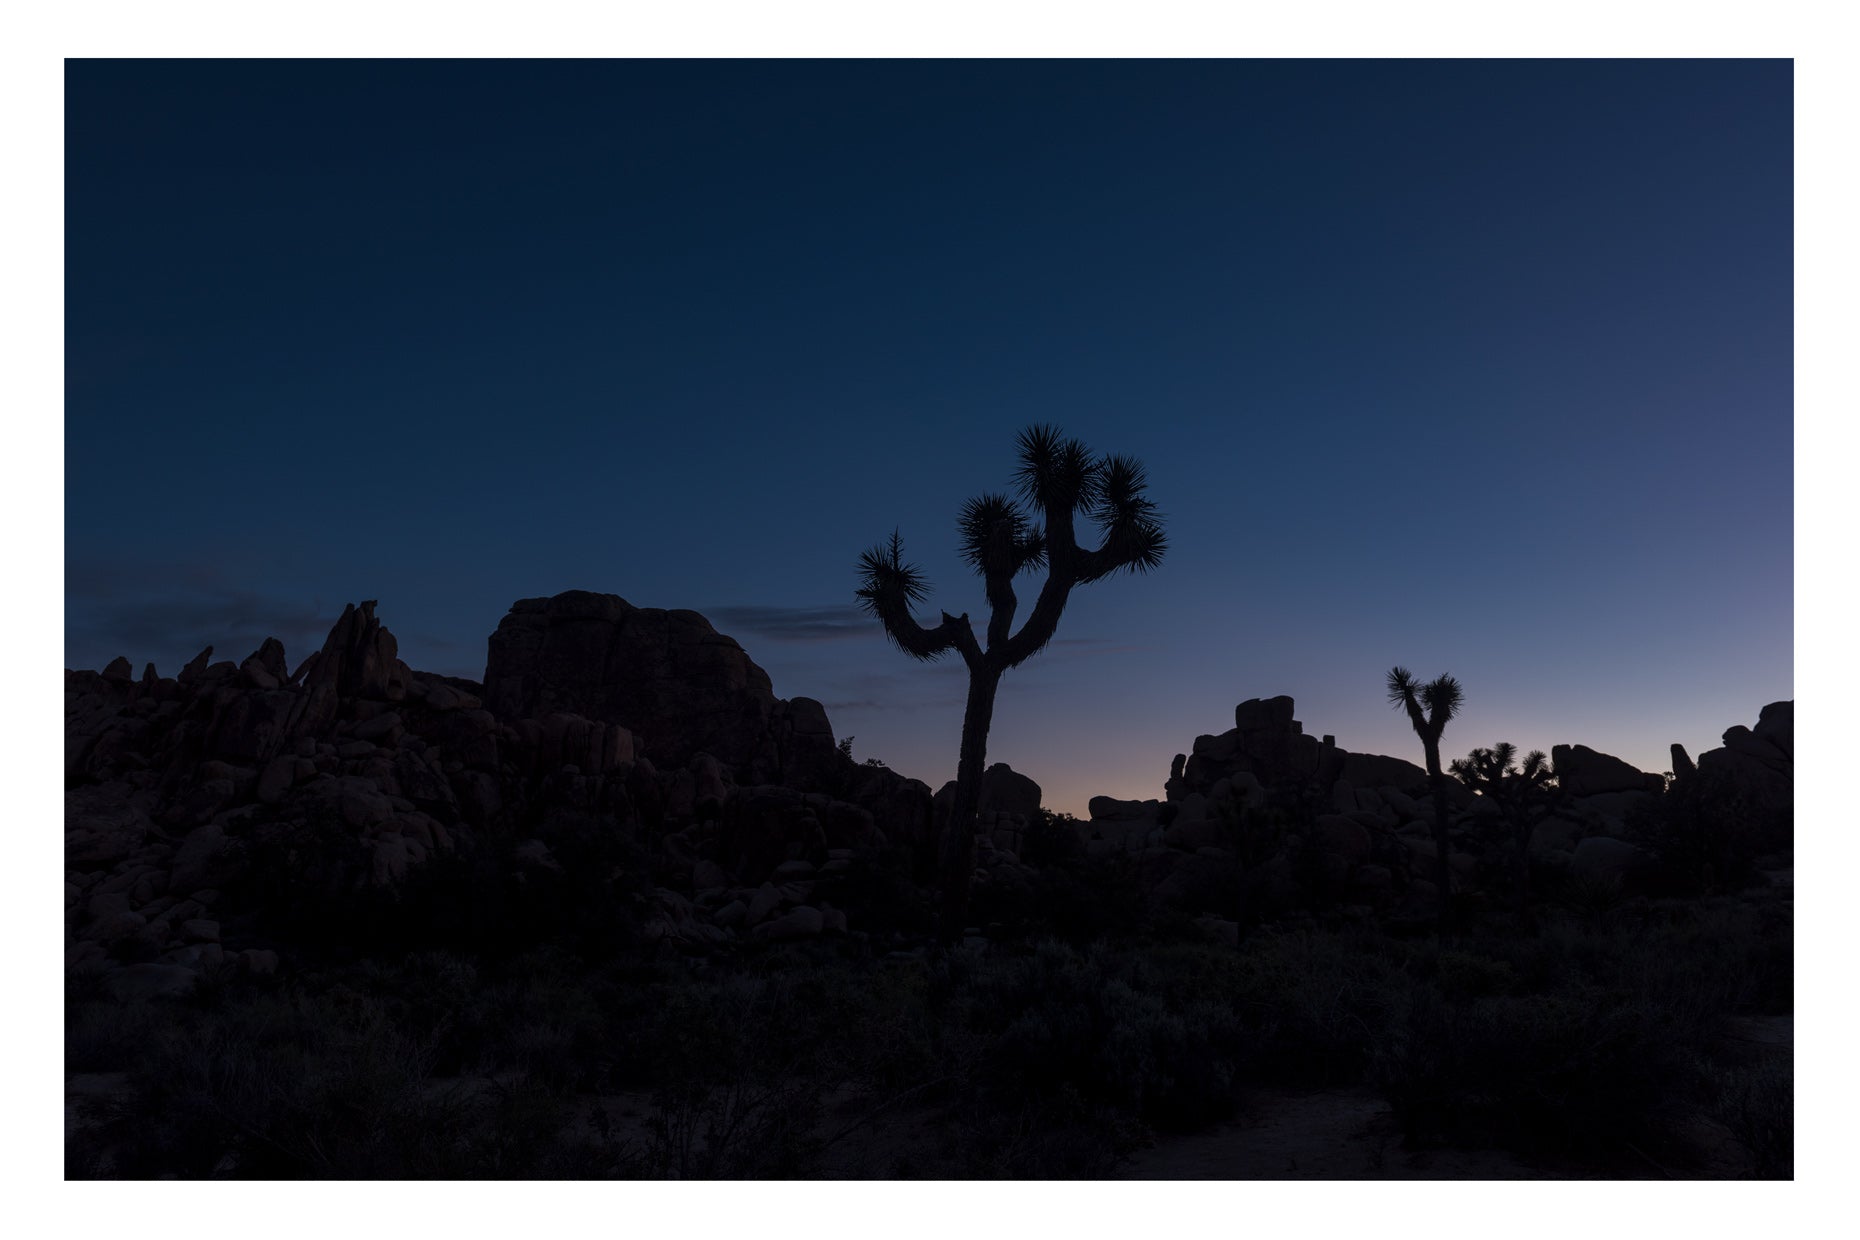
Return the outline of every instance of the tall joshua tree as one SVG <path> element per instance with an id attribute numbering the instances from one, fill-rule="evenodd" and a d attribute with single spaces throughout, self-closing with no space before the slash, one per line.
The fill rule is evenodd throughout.
<path id="1" fill-rule="evenodd" d="M 1405 710 L 1413 728 L 1423 743 L 1435 816 L 1434 837 L 1436 848 L 1435 881 L 1438 887 L 1440 924 L 1444 930 L 1451 924 L 1450 870 L 1450 839 L 1445 775 L 1441 766 L 1439 742 L 1445 727 L 1458 711 L 1464 699 L 1460 683 L 1450 675 L 1443 675 L 1422 686 L 1407 669 L 1397 666 L 1387 674 L 1387 693 L 1391 704 Z"/>
<path id="2" fill-rule="evenodd" d="M 857 598 L 902 651 L 920 660 L 933 660 L 953 650 L 961 656 L 970 672 L 953 809 L 939 844 L 938 867 L 943 899 L 940 930 L 947 942 L 959 935 L 966 916 L 978 802 L 995 699 L 1001 676 L 1040 651 L 1052 638 L 1072 590 L 1123 571 L 1146 572 L 1160 566 L 1167 544 L 1155 506 L 1146 496 L 1146 475 L 1141 463 L 1128 456 L 1095 456 L 1080 442 L 1045 424 L 1022 430 L 1016 440 L 1019 463 L 1014 479 L 1021 503 L 1004 494 L 985 494 L 966 501 L 958 518 L 961 554 L 983 580 L 990 618 L 979 642 L 967 614 L 942 613 L 940 624 L 926 629 L 912 616 L 912 605 L 927 598 L 929 586 L 921 571 L 904 561 L 899 534 L 863 553 Z M 1019 602 L 1012 583 L 1019 575 L 1046 568 L 1033 608 L 1017 632 L 1013 626 Z M 1096 524 L 1101 538 L 1094 549 L 1079 546 L 1074 530 L 1081 515 Z"/>

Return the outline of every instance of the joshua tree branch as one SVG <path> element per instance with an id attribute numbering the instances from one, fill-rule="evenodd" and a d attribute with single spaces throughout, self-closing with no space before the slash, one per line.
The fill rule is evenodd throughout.
<path id="1" fill-rule="evenodd" d="M 991 613 L 987 631 L 987 646 L 990 651 L 1000 648 L 1007 642 L 1018 603 L 1017 597 L 1012 586 L 1011 575 L 1003 572 L 991 572 L 986 575 L 985 587 Z"/>
<path id="2" fill-rule="evenodd" d="M 949 640 L 971 670 L 981 668 L 984 660 L 984 652 L 976 641 L 967 612 L 954 618 L 944 611 L 938 632 L 947 633 Z"/>
<path id="3" fill-rule="evenodd" d="M 1410 693 L 1402 702 L 1414 730 L 1425 740 L 1430 735 L 1429 724 L 1417 701 Z"/>
<path id="4" fill-rule="evenodd" d="M 941 623 L 933 628 L 925 628 L 911 615 L 908 603 L 901 595 L 881 595 L 873 600 L 873 607 L 892 641 L 908 654 L 923 660 L 932 660 L 953 649 L 962 654 L 967 663 L 980 655 L 966 612 L 958 618 L 943 612 Z"/>
<path id="5" fill-rule="evenodd" d="M 1095 582 L 1121 570 L 1146 571 L 1160 562 L 1164 546 L 1164 538 L 1160 528 L 1148 523 L 1129 527 L 1114 527 L 1107 532 L 1101 546 L 1094 550 L 1077 552 L 1073 560 L 1075 579 L 1080 585 Z"/>
<path id="6" fill-rule="evenodd" d="M 1044 647 L 1054 634 L 1073 587 L 1073 578 L 1062 571 L 1059 563 L 1054 563 L 1032 611 L 1019 631 L 997 648 L 991 638 L 989 657 L 998 661 L 1001 669 L 1016 667 Z"/>

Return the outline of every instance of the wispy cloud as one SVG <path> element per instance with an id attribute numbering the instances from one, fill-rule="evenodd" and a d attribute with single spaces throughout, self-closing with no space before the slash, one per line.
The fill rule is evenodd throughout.
<path id="1" fill-rule="evenodd" d="M 908 667 L 905 671 L 896 673 L 862 670 L 827 672 L 814 682 L 823 689 L 821 700 L 828 711 L 855 714 L 866 712 L 909 710 L 961 705 L 966 701 L 966 669 L 959 659 L 948 660 Z"/>
<path id="2" fill-rule="evenodd" d="M 877 623 L 857 606 L 849 603 L 806 607 L 783 607 L 752 605 L 717 606 L 705 609 L 704 613 L 720 631 L 736 630 L 779 641 L 814 642 L 881 637 Z"/>
<path id="3" fill-rule="evenodd" d="M 966 699 L 964 695 L 947 695 L 885 701 L 872 699 L 838 700 L 823 702 L 823 706 L 830 712 L 845 712 L 850 714 L 877 711 L 914 710 L 939 707 L 964 705 Z"/>
<path id="4" fill-rule="evenodd" d="M 238 659 L 256 649 L 267 637 L 276 637 L 296 657 L 320 646 L 341 610 L 317 600 L 277 596 L 225 580 L 217 570 L 201 565 L 115 566 L 90 563 L 68 565 L 66 577 L 66 656 L 78 662 L 103 661 L 122 653 L 135 661 L 187 658 L 211 643 L 219 656 Z"/>

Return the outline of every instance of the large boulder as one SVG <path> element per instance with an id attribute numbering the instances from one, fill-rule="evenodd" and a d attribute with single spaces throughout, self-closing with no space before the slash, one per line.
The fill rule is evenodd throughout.
<path id="1" fill-rule="evenodd" d="M 1777 702 L 1764 706 L 1755 729 L 1737 725 L 1723 733 L 1723 746 L 1700 754 L 1694 771 L 1681 776 L 1675 789 L 1690 805 L 1736 837 L 1740 847 L 1751 853 L 1790 847 L 1793 842 L 1793 702 Z"/>
<path id="2" fill-rule="evenodd" d="M 979 813 L 1003 813 L 1018 816 L 1031 822 L 1041 810 L 1042 789 L 1040 785 L 1029 777 L 1016 772 L 1005 763 L 996 763 L 986 769 L 982 779 L 979 804 Z"/>
<path id="3" fill-rule="evenodd" d="M 1555 745 L 1552 750 L 1552 761 L 1559 788 L 1568 796 L 1581 797 L 1606 793 L 1635 791 L 1660 792 L 1664 783 L 1660 775 L 1644 772 L 1620 759 L 1582 745 Z"/>
<path id="4" fill-rule="evenodd" d="M 978 821 L 1001 813 L 1028 821 L 1040 808 L 1041 788 L 1035 781 L 1014 771 L 1006 763 L 996 763 L 984 772 L 977 808 Z M 938 827 L 947 822 L 954 809 L 959 784 L 957 780 L 949 780 L 936 791 L 933 800 L 933 813 Z"/>
<path id="5" fill-rule="evenodd" d="M 1092 822 L 1115 820 L 1122 821 L 1141 820 L 1154 823 L 1164 802 L 1156 800 L 1120 800 L 1106 796 L 1091 797 L 1088 806 L 1088 814 Z"/>
<path id="6" fill-rule="evenodd" d="M 1242 732 L 1290 730 L 1294 725 L 1295 700 L 1291 696 L 1282 695 L 1266 699 L 1248 699 L 1235 707 L 1235 727 Z"/>
<path id="7" fill-rule="evenodd" d="M 1754 735 L 1776 747 L 1792 764 L 1793 758 L 1793 701 L 1779 701 L 1767 705 L 1761 709 L 1758 723 L 1753 730 Z"/>
<path id="8" fill-rule="evenodd" d="M 632 733 L 640 751 L 661 769 L 682 768 L 703 751 L 736 770 L 739 782 L 782 781 L 783 747 L 794 757 L 833 747 L 831 730 L 818 703 L 803 699 L 785 705 L 785 736 L 773 726 L 779 705 L 768 676 L 732 638 L 719 633 L 697 611 L 638 608 L 616 595 L 571 591 L 551 597 L 518 600 L 491 636 L 484 685 L 486 706 L 501 719 L 516 720 L 565 713 L 622 725 Z"/>
<path id="9" fill-rule="evenodd" d="M 1376 754 L 1344 752 L 1341 758 L 1341 776 L 1357 788 L 1392 788 L 1411 795 L 1424 794 L 1428 788 L 1428 777 L 1424 768 L 1400 758 Z"/>

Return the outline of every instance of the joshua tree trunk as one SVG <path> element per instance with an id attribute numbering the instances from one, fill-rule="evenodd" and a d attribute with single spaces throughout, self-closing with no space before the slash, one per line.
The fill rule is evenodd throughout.
<path id="1" fill-rule="evenodd" d="M 1439 923 L 1443 932 L 1451 927 L 1452 920 L 1451 881 L 1451 843 L 1446 791 L 1446 779 L 1441 766 L 1437 742 L 1425 745 L 1427 767 L 1434 806 L 1435 880 L 1439 890 Z"/>
<path id="2" fill-rule="evenodd" d="M 1430 789 L 1435 811 L 1434 838 L 1436 850 L 1435 879 L 1438 890 L 1439 927 L 1444 934 L 1452 925 L 1449 811 L 1447 806 L 1446 779 L 1439 757 L 1439 742 L 1446 725 L 1459 710 L 1464 695 L 1458 681 L 1446 674 L 1423 686 L 1405 668 L 1397 666 L 1387 676 L 1387 692 L 1390 703 L 1405 711 L 1424 748 Z"/>
<path id="3" fill-rule="evenodd" d="M 939 842 L 942 901 L 939 917 L 939 933 L 945 942 L 954 942 L 963 932 L 975 862 L 975 829 L 979 808 L 979 795 L 986 764 L 986 744 L 1001 672 L 985 666 L 971 673 L 962 733 L 956 791 L 951 817 Z"/>

